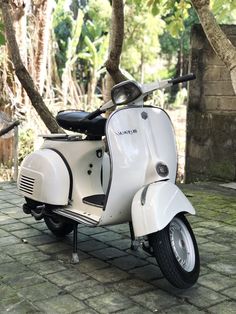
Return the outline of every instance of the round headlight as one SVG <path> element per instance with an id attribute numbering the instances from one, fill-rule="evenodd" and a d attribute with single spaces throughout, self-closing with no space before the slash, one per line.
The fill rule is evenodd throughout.
<path id="1" fill-rule="evenodd" d="M 165 164 L 161 162 L 157 164 L 156 169 L 159 176 L 164 177 L 168 176 L 169 172 L 168 166 Z"/>

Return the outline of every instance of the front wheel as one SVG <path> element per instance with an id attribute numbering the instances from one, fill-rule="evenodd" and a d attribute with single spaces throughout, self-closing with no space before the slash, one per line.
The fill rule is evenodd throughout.
<path id="1" fill-rule="evenodd" d="M 176 216 L 172 220 L 163 230 L 153 233 L 148 236 L 150 245 L 153 249 L 153 252 L 159 266 L 163 274 L 170 283 L 176 287 L 183 289 L 188 288 L 195 284 L 199 276 L 200 266 L 200 262 L 198 249 L 194 234 L 185 216 L 181 214 Z"/>
<path id="2" fill-rule="evenodd" d="M 44 219 L 45 223 L 50 231 L 56 236 L 59 237 L 63 237 L 67 235 L 72 232 L 73 228 L 73 223 L 67 222 L 64 221 L 59 218 L 55 217 L 44 216 Z"/>

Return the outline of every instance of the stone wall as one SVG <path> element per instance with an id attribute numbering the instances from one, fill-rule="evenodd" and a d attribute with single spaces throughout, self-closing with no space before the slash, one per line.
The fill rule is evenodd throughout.
<path id="1" fill-rule="evenodd" d="M 236 99 L 230 79 L 229 72 L 213 51 L 200 25 L 195 25 L 192 30 L 191 39 L 191 46 L 190 71 L 196 74 L 197 80 L 190 82 L 188 107 L 187 114 L 187 135 L 186 158 L 186 182 L 192 182 L 202 180 L 211 180 L 236 181 Z M 221 27 L 236 47 L 236 25 L 226 25 Z"/>

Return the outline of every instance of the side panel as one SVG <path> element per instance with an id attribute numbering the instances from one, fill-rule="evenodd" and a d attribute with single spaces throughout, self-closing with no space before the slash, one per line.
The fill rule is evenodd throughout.
<path id="1" fill-rule="evenodd" d="M 18 188 L 24 196 L 37 201 L 43 202 L 48 204 L 59 205 L 68 205 L 68 197 L 70 184 L 70 180 L 68 171 L 61 157 L 55 152 L 49 149 L 45 149 L 36 151 L 26 157 L 22 164 L 18 179 Z"/>
<path id="2" fill-rule="evenodd" d="M 133 197 L 138 190 L 143 186 L 149 183 L 163 179 L 157 174 L 156 167 L 157 163 L 161 161 L 167 164 L 169 169 L 169 179 L 174 182 L 176 173 L 177 156 L 173 128 L 169 118 L 165 112 L 159 108 L 141 107 L 127 107 L 113 113 L 107 123 L 107 138 L 111 162 L 111 178 L 108 190 L 108 197 L 105 209 L 101 218 L 100 224 L 122 223 L 131 219 L 131 205 Z"/>
<path id="3" fill-rule="evenodd" d="M 132 204 L 132 219 L 134 231 L 136 237 L 142 236 L 161 230 L 172 220 L 174 216 L 181 212 L 187 212 L 191 214 L 195 214 L 195 210 L 191 204 L 185 196 L 180 190 L 177 186 L 169 181 L 164 181 L 162 182 L 157 182 L 150 185 L 147 189 L 146 193 L 142 192 L 145 188 L 145 187 L 139 190 L 135 195 Z"/>

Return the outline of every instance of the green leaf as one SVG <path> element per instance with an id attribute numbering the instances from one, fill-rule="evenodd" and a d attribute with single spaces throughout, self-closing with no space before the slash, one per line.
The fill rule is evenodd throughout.
<path id="1" fill-rule="evenodd" d="M 4 35 L 1 33 L 0 34 L 0 46 L 4 45 L 6 43 Z"/>

